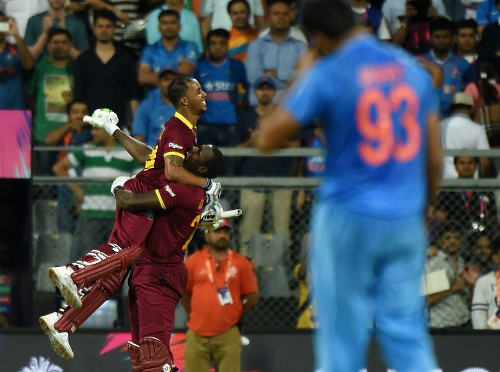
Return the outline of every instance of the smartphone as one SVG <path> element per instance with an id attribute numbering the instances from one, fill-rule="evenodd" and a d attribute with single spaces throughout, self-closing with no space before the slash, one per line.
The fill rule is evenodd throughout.
<path id="1" fill-rule="evenodd" d="M 9 29 L 9 21 L 4 21 L 0 22 L 0 32 L 7 32 Z"/>

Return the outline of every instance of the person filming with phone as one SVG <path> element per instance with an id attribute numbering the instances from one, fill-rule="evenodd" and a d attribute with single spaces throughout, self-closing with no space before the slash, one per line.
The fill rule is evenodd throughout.
<path id="1" fill-rule="evenodd" d="M 25 107 L 22 85 L 22 69 L 28 70 L 33 68 L 35 63 L 33 58 L 23 41 L 18 29 L 17 22 L 13 17 L 9 17 L 4 13 L 0 11 L 0 109 L 24 109 Z M 11 36 L 16 44 L 11 43 L 7 36 Z"/>
<path id="2" fill-rule="evenodd" d="M 429 26 L 431 19 L 436 17 L 440 14 L 434 4 L 435 1 L 427 0 L 407 0 L 405 6 L 405 11 L 403 15 L 397 16 L 400 26 L 396 29 L 392 39 L 393 43 L 401 46 L 409 52 L 415 55 L 424 54 L 430 49 L 429 41 L 430 37 Z"/>

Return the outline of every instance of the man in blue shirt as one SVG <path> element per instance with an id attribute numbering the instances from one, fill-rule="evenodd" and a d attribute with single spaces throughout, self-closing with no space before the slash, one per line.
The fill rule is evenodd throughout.
<path id="1" fill-rule="evenodd" d="M 478 24 L 480 35 L 485 27 L 493 23 L 497 22 L 500 18 L 500 0 L 486 0 L 478 6 L 476 20 Z"/>
<path id="2" fill-rule="evenodd" d="M 153 90 L 149 94 L 139 105 L 133 120 L 132 133 L 133 137 L 150 146 L 154 147 L 164 127 L 164 125 L 175 113 L 175 109 L 168 97 L 168 88 L 173 79 L 179 74 L 176 71 L 166 68 L 159 73 L 159 78 L 158 89 Z"/>
<path id="3" fill-rule="evenodd" d="M 22 69 L 29 69 L 33 68 L 35 64 L 34 60 L 23 41 L 22 37 L 20 36 L 16 20 L 13 17 L 9 18 L 0 10 L 0 23 L 7 23 L 9 27 L 7 31 L 0 31 L 0 109 L 15 109 L 19 110 L 25 108 L 22 81 Z M 8 34 L 15 40 L 15 44 L 12 44 L 7 41 Z"/>
<path id="4" fill-rule="evenodd" d="M 161 39 L 153 44 L 145 47 L 140 58 L 138 77 L 139 84 L 143 85 L 156 87 L 158 83 L 158 72 L 166 68 L 170 68 L 178 72 L 182 75 L 191 75 L 195 69 L 198 56 L 198 48 L 194 43 L 183 40 L 179 37 L 180 25 L 180 17 L 177 11 L 169 9 L 170 10 L 162 10 L 158 16 L 159 24 L 158 28 L 161 34 Z"/>
<path id="5" fill-rule="evenodd" d="M 278 0 L 271 3 L 268 10 L 270 27 L 269 32 L 253 41 L 249 46 L 246 58 L 247 75 L 251 86 L 263 75 L 271 76 L 279 80 L 282 84 L 278 88 L 282 88 L 294 75 L 296 66 L 300 56 L 306 47 L 305 43 L 291 36 L 290 34 L 292 18 L 289 4 L 283 0 Z M 256 105 L 257 101 L 252 88 L 249 96 L 251 105 Z M 282 89 L 278 89 L 275 101 L 279 100 Z"/>
<path id="6" fill-rule="evenodd" d="M 476 75 L 474 69 L 469 69 L 470 64 L 463 58 L 453 53 L 452 51 L 454 39 L 453 34 L 453 25 L 451 21 L 443 17 L 437 17 L 430 22 L 430 39 L 431 49 L 425 56 L 425 58 L 438 65 L 443 69 L 444 79 L 442 87 L 439 89 L 441 112 L 443 116 L 447 116 L 449 112 L 449 108 L 451 100 L 454 94 L 463 90 L 464 84 L 476 80 Z"/>
<path id="7" fill-rule="evenodd" d="M 424 211 L 429 197 L 434 196 L 440 173 L 440 147 L 438 123 L 438 104 L 428 75 L 410 55 L 358 30 L 349 7 L 341 0 L 304 0 L 302 23 L 317 47 L 317 54 L 325 56 L 313 65 L 313 57 L 308 58 L 309 69 L 292 89 L 282 105 L 261 122 L 256 144 L 262 151 L 279 147 L 302 127 L 318 119 L 324 124 L 328 148 L 324 181 L 319 190 L 312 223 L 311 271 L 314 300 L 317 304 L 319 327 L 316 337 L 316 367 L 324 372 L 339 371 L 358 371 L 365 367 L 366 352 L 372 333 L 379 340 L 387 367 L 399 371 L 429 371 L 437 367 L 426 325 L 424 298 L 420 294 L 427 244 L 424 223 Z"/>
<path id="8" fill-rule="evenodd" d="M 200 52 L 203 51 L 203 47 L 200 24 L 194 12 L 185 8 L 183 0 L 165 0 L 165 4 L 151 12 L 148 16 L 146 22 L 146 36 L 147 44 L 151 45 L 161 39 L 161 35 L 158 29 L 158 15 L 164 10 L 171 9 L 177 11 L 180 15 L 180 22 L 181 26 L 180 35 L 181 39 L 192 42 L 196 44 Z"/>
<path id="9" fill-rule="evenodd" d="M 213 144 L 217 146 L 232 146 L 235 142 L 235 127 L 236 121 L 237 91 L 238 83 L 246 89 L 248 85 L 245 68 L 242 62 L 228 57 L 228 51 L 229 31 L 222 29 L 210 30 L 207 36 L 207 57 L 201 60 L 195 73 L 195 77 L 204 89 L 207 95 L 206 99 L 207 111 L 201 116 L 198 124 L 197 135 L 200 144 Z"/>

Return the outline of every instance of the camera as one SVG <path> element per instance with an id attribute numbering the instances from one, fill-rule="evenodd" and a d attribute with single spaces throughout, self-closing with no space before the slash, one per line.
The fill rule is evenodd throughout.
<path id="1" fill-rule="evenodd" d="M 416 15 L 412 17 L 412 21 L 419 22 L 423 21 L 428 20 L 427 14 L 429 9 L 431 6 L 431 0 L 408 0 L 407 3 L 416 9 L 417 13 Z"/>

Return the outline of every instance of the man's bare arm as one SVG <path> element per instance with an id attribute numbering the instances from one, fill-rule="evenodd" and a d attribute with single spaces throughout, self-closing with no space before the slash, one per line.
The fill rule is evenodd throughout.
<path id="1" fill-rule="evenodd" d="M 128 135 L 122 131 L 118 129 L 113 134 L 114 137 L 120 141 L 127 151 L 135 160 L 144 165 L 148 159 L 152 151 L 152 148 L 144 143 Z"/>
<path id="2" fill-rule="evenodd" d="M 146 193 L 136 194 L 130 191 L 121 189 L 123 190 L 115 190 L 115 196 L 116 200 L 119 206 L 123 209 L 131 212 L 144 211 L 149 209 L 156 210 L 163 209 L 157 195 L 156 191 L 151 191 Z"/>
<path id="3" fill-rule="evenodd" d="M 243 314 L 245 314 L 249 311 L 257 304 L 259 300 L 259 296 L 258 292 L 253 292 L 242 296 L 243 310 Z"/>
<path id="4" fill-rule="evenodd" d="M 184 159 L 179 156 L 173 155 L 167 155 L 164 160 L 165 168 L 165 175 L 166 179 L 172 182 L 176 182 L 190 185 L 200 187 L 204 187 L 207 181 L 206 178 L 197 176 L 184 168 L 183 163 Z"/>

